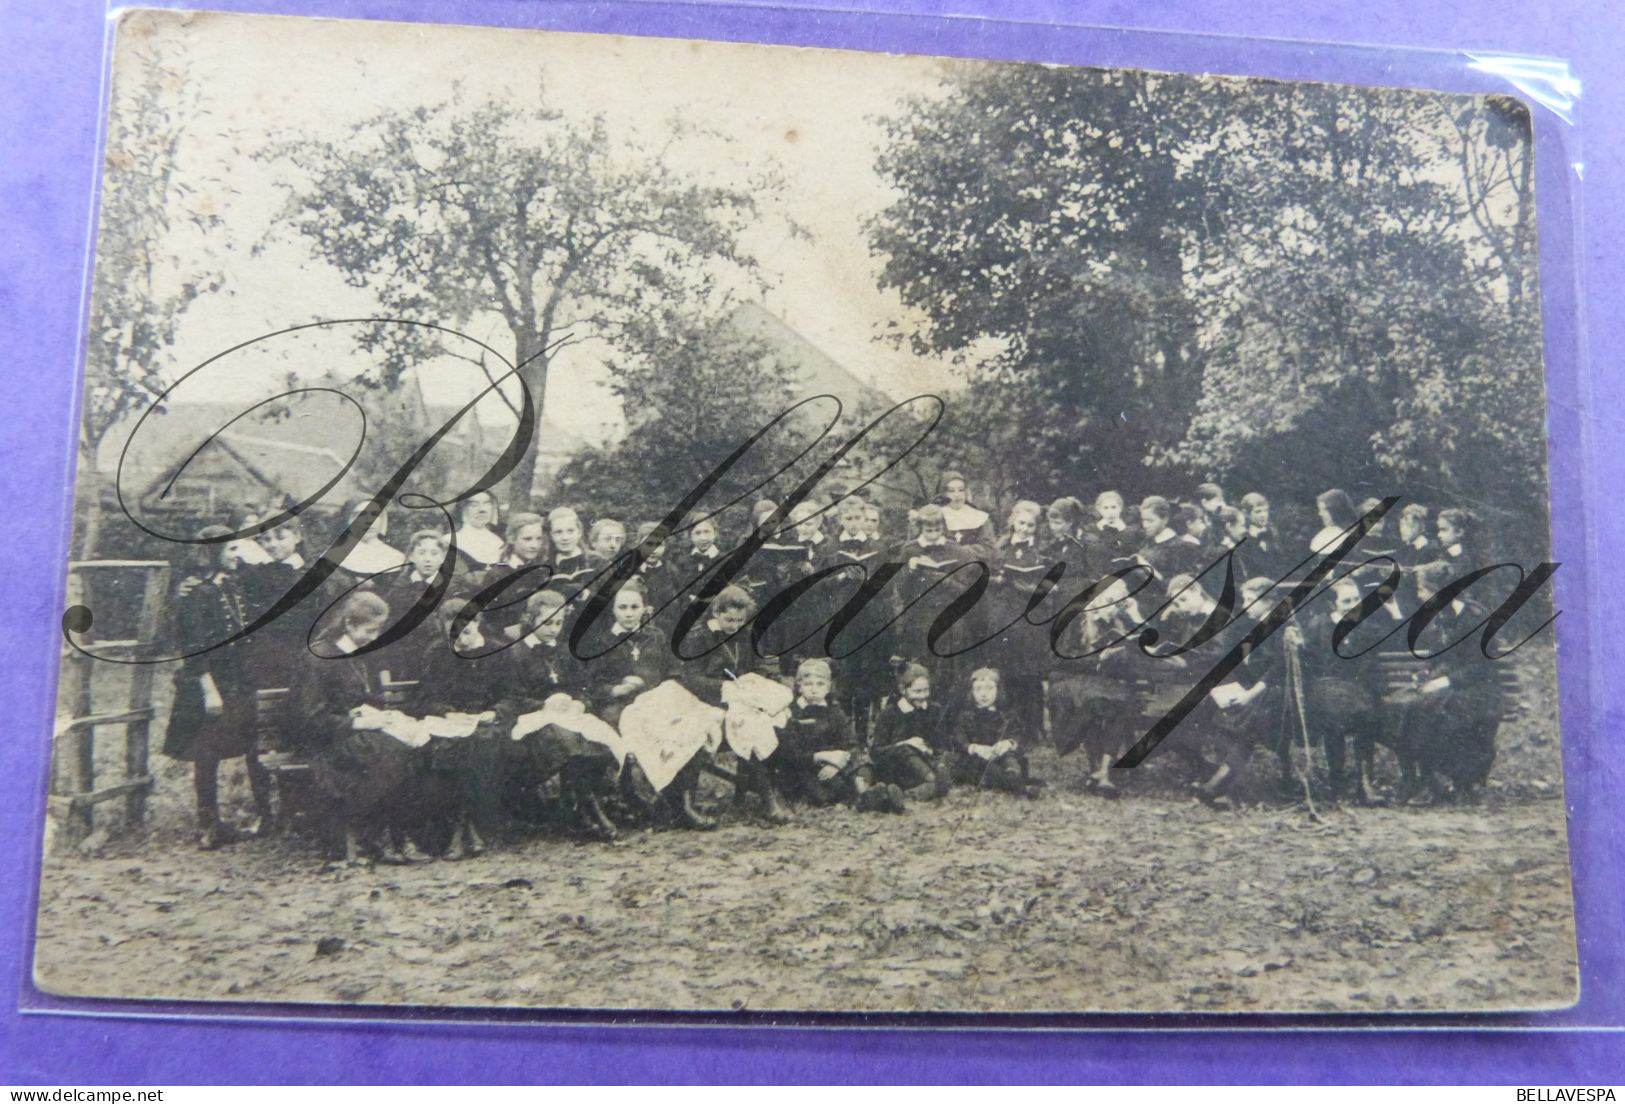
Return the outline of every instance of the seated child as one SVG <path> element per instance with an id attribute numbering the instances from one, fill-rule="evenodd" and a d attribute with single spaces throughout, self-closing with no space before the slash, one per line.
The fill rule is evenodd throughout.
<path id="1" fill-rule="evenodd" d="M 770 760 L 777 785 L 793 800 L 819 806 L 851 802 L 864 811 L 904 812 L 903 792 L 894 785 L 875 785 L 866 757 L 859 746 L 850 719 L 838 704 L 831 701 L 832 669 L 827 659 L 803 659 L 796 671 L 797 696 L 782 731 L 780 746 Z"/>
<path id="2" fill-rule="evenodd" d="M 541 786 L 557 775 L 561 800 L 572 826 L 592 837 L 613 839 L 619 831 L 602 804 L 616 789 L 618 763 L 611 748 L 551 723 L 517 741 L 510 741 L 503 786 L 509 810 L 521 818 L 529 819 Z M 543 589 L 527 600 L 524 635 L 502 654 L 508 656 L 510 693 L 515 699 L 514 713 L 523 714 L 540 710 L 553 695 L 564 694 L 581 702 L 587 697 L 588 677 L 584 666 L 561 639 L 569 605 L 559 592 Z"/>
<path id="3" fill-rule="evenodd" d="M 328 805 L 328 822 L 335 831 L 334 844 L 342 840 L 342 851 L 334 857 L 353 864 L 371 856 L 392 864 L 428 861 L 412 844 L 413 811 L 404 797 L 418 761 L 415 750 L 395 737 L 371 727 L 357 715 L 362 706 L 387 709 L 380 652 L 361 652 L 379 636 L 390 620 L 389 606 L 375 592 L 355 591 L 344 600 L 335 625 L 305 657 L 294 687 L 295 710 L 312 756 L 313 780 Z"/>
<path id="4" fill-rule="evenodd" d="M 918 800 L 933 800 L 946 794 L 952 781 L 941 760 L 946 744 L 941 706 L 931 701 L 931 675 L 922 664 L 907 663 L 898 680 L 898 694 L 879 714 L 871 739 L 871 758 L 877 783 L 897 786 L 908 796 Z"/>
<path id="5" fill-rule="evenodd" d="M 651 613 L 642 581 L 634 576 L 617 589 L 611 607 L 613 620 L 607 624 L 601 620 L 587 634 L 581 645 L 582 662 L 586 675 L 586 702 L 592 711 L 611 725 L 618 725 L 621 712 L 641 693 L 672 677 L 674 658 L 665 642 L 646 628 Z"/>
<path id="6" fill-rule="evenodd" d="M 488 640 L 485 634 L 496 628 L 496 617 L 474 617 L 459 625 L 459 616 L 467 603 L 453 598 L 442 605 L 433 623 L 409 712 L 421 717 L 442 716 L 453 713 L 494 714 L 470 736 L 454 738 L 433 737 L 427 747 L 427 771 L 421 785 L 424 809 L 443 814 L 441 858 L 452 861 L 482 854 L 487 848 L 482 834 L 494 829 L 499 811 L 494 800 L 512 717 L 505 675 L 509 669 L 509 656 L 492 648 L 506 643 L 506 637 Z"/>
<path id="7" fill-rule="evenodd" d="M 983 667 L 970 674 L 970 703 L 958 711 L 951 724 L 950 750 L 944 757 L 953 782 L 1029 796 L 1036 791 L 1029 777 L 1028 763 L 999 700 L 1000 674 L 996 669 Z"/>

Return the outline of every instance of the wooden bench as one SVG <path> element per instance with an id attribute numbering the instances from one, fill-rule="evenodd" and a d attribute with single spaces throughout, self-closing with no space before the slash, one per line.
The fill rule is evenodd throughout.
<path id="1" fill-rule="evenodd" d="M 285 687 L 259 688 L 255 695 L 255 741 L 261 765 L 270 772 L 277 794 L 279 823 L 287 820 L 284 810 L 300 805 L 299 792 L 311 772 L 311 764 L 297 748 L 297 742 L 289 739 L 295 720 L 291 715 L 291 690 Z M 398 707 L 418 685 L 415 680 L 385 681 L 383 692 L 385 704 Z"/>

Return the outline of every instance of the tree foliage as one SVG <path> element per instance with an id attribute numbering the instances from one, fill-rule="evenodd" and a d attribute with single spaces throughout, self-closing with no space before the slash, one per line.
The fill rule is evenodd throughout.
<path id="1" fill-rule="evenodd" d="M 796 401 L 794 372 L 773 356 L 765 343 L 727 327 L 720 319 L 698 316 L 679 303 L 629 322 L 622 330 L 625 352 L 612 359 L 612 388 L 628 413 L 629 432 L 611 447 L 579 454 L 557 475 L 555 491 L 566 503 L 633 520 L 656 520 L 663 517 L 725 459 Z M 719 480 L 690 517 L 700 516 L 746 495 L 730 517 L 741 525 L 754 499 L 781 494 L 812 466 L 812 458 L 796 463 L 815 436 L 814 420 L 827 424 L 833 405 L 811 404 L 773 428 Z"/>
<path id="2" fill-rule="evenodd" d="M 76 547 L 78 556 L 94 556 L 102 539 L 98 453 L 110 430 L 155 401 L 171 381 L 171 350 L 182 315 L 198 296 L 220 289 L 224 280 L 209 260 L 182 260 L 183 256 L 209 258 L 208 250 L 185 250 L 178 244 L 200 234 L 206 239 L 222 220 L 217 208 L 199 195 L 200 186 L 221 187 L 219 180 L 185 176 L 179 168 L 189 122 L 207 117 L 195 86 L 187 79 L 185 57 L 169 58 L 152 45 L 138 50 L 115 74 L 100 198 L 100 217 L 87 336 L 84 400 L 79 429 L 80 482 L 76 496 Z"/>
<path id="3" fill-rule="evenodd" d="M 294 229 L 352 285 L 372 291 L 387 315 L 507 335 L 490 342 L 519 367 L 540 413 L 546 408 L 549 370 L 558 351 L 570 343 L 599 342 L 610 352 L 637 346 L 639 319 L 660 314 L 668 302 L 707 303 L 725 294 L 728 274 L 747 280 L 755 263 L 739 246 L 739 234 L 757 214 L 753 188 L 701 182 L 668 166 L 663 152 L 615 142 L 602 118 L 567 119 L 539 94 L 529 107 L 495 100 L 470 104 L 460 93 L 432 106 L 382 112 L 357 124 L 339 141 L 299 140 L 274 150 L 304 179 L 291 187 L 289 213 Z M 385 379 L 438 355 L 467 357 L 461 349 L 441 347 L 424 331 L 382 326 L 364 336 L 362 346 L 379 358 Z M 509 497 L 515 509 L 528 509 L 538 455 L 534 446 L 510 478 Z M 503 368 L 472 358 L 489 377 Z M 686 130 L 674 123 L 672 141 Z"/>
<path id="4" fill-rule="evenodd" d="M 901 194 L 869 227 L 872 246 L 885 259 L 882 281 L 927 318 L 909 337 L 920 351 L 955 355 L 974 380 L 973 401 L 1009 410 L 1027 454 L 1026 494 L 1166 484 L 1168 475 L 1213 476 L 1302 496 L 1331 485 L 1465 496 L 1543 493 L 1543 408 L 1535 286 L 1528 113 L 1514 100 L 1125 72 L 1014 66 L 967 73 L 891 118 L 879 168 Z"/>
<path id="5" fill-rule="evenodd" d="M 168 385 L 169 352 L 182 314 L 198 296 L 222 286 L 217 272 L 185 269 L 175 247 L 188 229 L 205 234 L 221 223 L 221 215 L 198 201 L 198 185 L 219 182 L 185 178 L 178 169 L 188 121 L 208 116 L 185 75 L 185 63 L 164 58 L 149 47 L 138 52 L 116 77 L 100 203 L 100 222 L 88 333 L 86 398 L 80 430 L 80 453 L 91 460 L 109 429 L 154 400 Z"/>

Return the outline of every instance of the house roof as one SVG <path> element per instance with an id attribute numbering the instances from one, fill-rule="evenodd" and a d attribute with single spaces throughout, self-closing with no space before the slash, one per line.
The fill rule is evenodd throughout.
<path id="1" fill-rule="evenodd" d="M 846 415 L 872 407 L 889 407 L 894 404 L 879 390 L 860 379 L 760 303 L 747 302 L 734 309 L 722 324 L 741 336 L 766 343 L 785 366 L 795 374 L 798 390 L 803 396 L 831 394 L 841 400 Z"/>
<path id="2" fill-rule="evenodd" d="M 97 455 L 97 469 L 111 476 L 116 473 L 123 456 L 125 491 L 144 495 L 183 464 L 196 465 L 214 456 L 228 455 L 267 486 L 291 492 L 315 490 L 339 473 L 348 460 L 361 425 L 353 409 L 336 397 L 325 393 L 301 395 L 279 412 L 270 407 L 244 414 L 238 403 L 177 403 L 152 416 L 132 440 L 138 419 L 131 418 L 113 428 L 104 438 Z M 343 480 L 334 491 L 341 493 L 349 490 Z"/>
<path id="3" fill-rule="evenodd" d="M 97 469 L 108 474 L 117 472 L 122 455 L 126 476 L 156 476 L 167 473 L 215 436 L 235 442 L 233 450 L 251 464 L 257 455 L 272 469 L 290 457 L 305 457 L 307 463 L 321 455 L 346 458 L 360 432 L 360 422 L 353 408 L 335 395 L 317 392 L 298 395 L 286 404 L 268 405 L 244 414 L 242 404 L 214 402 L 172 403 L 150 416 L 132 440 L 140 416 L 128 417 L 105 434 L 97 454 Z"/>
<path id="4" fill-rule="evenodd" d="M 542 455 L 546 457 L 570 457 L 587 446 L 587 441 L 578 433 L 563 426 L 551 416 L 544 414 L 538 425 L 537 437 Z M 465 429 L 480 448 L 494 456 L 506 445 L 511 433 L 511 425 L 490 426 L 471 415 L 459 424 L 459 434 Z M 426 409 L 430 429 L 435 429 L 444 424 L 463 407 L 458 404 L 431 404 Z"/>

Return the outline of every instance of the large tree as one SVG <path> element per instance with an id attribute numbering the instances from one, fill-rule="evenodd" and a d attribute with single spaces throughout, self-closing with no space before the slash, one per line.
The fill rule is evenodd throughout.
<path id="1" fill-rule="evenodd" d="M 1191 154 L 1217 108 L 1198 97 L 1177 95 L 1177 79 L 1137 72 L 1004 66 L 966 71 L 940 96 L 913 99 L 886 123 L 889 143 L 877 166 L 900 194 L 870 225 L 871 246 L 885 259 L 881 280 L 927 319 L 911 336 L 918 352 L 959 356 L 979 382 L 1017 383 L 1032 395 L 1023 431 L 1039 490 L 1101 471 L 1122 476 L 1152 446 L 1177 441 L 1192 403 L 1201 364 L 1183 278 L 1186 257 L 1213 201 L 1202 157 Z"/>
<path id="2" fill-rule="evenodd" d="M 950 77 L 940 95 L 911 103 L 888 123 L 890 142 L 879 163 L 900 197 L 870 225 L 871 243 L 886 262 L 881 281 L 926 315 L 914 345 L 961 359 L 972 382 L 971 402 L 990 395 L 1021 427 L 1027 489 L 1080 491 L 1113 482 L 1131 489 L 1215 475 L 1300 496 L 1333 484 L 1442 498 L 1538 497 L 1543 465 L 1527 114 L 1511 100 L 1169 75 L 1011 66 Z"/>
<path id="3" fill-rule="evenodd" d="M 433 106 L 384 111 L 353 126 L 341 140 L 301 140 L 273 152 L 290 166 L 291 222 L 319 256 L 336 267 L 350 285 L 371 290 L 388 316 L 506 335 L 492 342 L 519 369 L 540 414 L 547 408 L 549 371 L 560 348 L 573 342 L 602 342 L 605 353 L 624 346 L 632 326 L 674 300 L 705 301 L 721 295 L 728 282 L 719 272 L 748 280 L 754 262 L 739 246 L 739 234 L 758 214 L 754 188 L 701 182 L 667 164 L 664 150 L 613 140 L 602 117 L 569 116 L 550 108 L 540 91 L 530 106 L 467 102 L 460 93 Z M 384 379 L 437 355 L 463 356 L 462 348 L 437 344 L 431 330 L 384 325 L 364 336 L 363 346 L 378 357 Z M 508 491 L 514 510 L 529 509 L 539 451 L 532 445 L 511 475 Z M 490 376 L 506 370 L 486 359 L 473 359 Z"/>
<path id="4" fill-rule="evenodd" d="M 628 323 L 622 330 L 622 350 L 611 359 L 612 387 L 628 415 L 628 433 L 610 447 L 581 454 L 558 474 L 555 491 L 564 501 L 593 513 L 638 520 L 655 520 L 663 517 L 726 458 L 796 401 L 794 371 L 775 357 L 766 343 L 677 302 Z M 795 463 L 812 440 L 814 418 L 827 404 L 812 404 L 772 428 L 719 480 L 690 516 L 696 518 L 744 496 L 730 517 L 741 524 L 756 498 L 781 495 L 815 464 L 813 454 Z"/>
<path id="5" fill-rule="evenodd" d="M 183 58 L 168 57 L 151 45 L 136 52 L 114 74 L 87 342 L 85 398 L 79 433 L 80 486 L 77 501 L 85 507 L 77 546 L 79 556 L 93 556 L 97 544 L 100 488 L 95 458 L 110 430 L 156 400 L 170 381 L 170 350 L 183 312 L 199 295 L 218 289 L 223 279 L 198 246 L 222 220 L 217 211 L 197 200 L 199 185 L 219 182 L 192 177 L 189 185 L 178 171 L 188 127 L 207 115 Z"/>
<path id="6" fill-rule="evenodd" d="M 1489 152 L 1481 121 L 1506 109 L 1501 101 L 1395 91 L 1353 90 L 1313 84 L 1258 83 L 1244 86 L 1217 141 L 1232 150 L 1221 169 L 1228 203 L 1188 282 L 1203 325 L 1205 367 L 1199 409 L 1181 443 L 1156 458 L 1189 471 L 1218 470 L 1303 493 L 1337 483 L 1362 492 L 1485 499 L 1495 495 L 1521 508 L 1526 489 L 1540 484 L 1543 405 L 1537 335 L 1507 295 L 1532 280 L 1534 258 L 1517 230 L 1516 199 L 1485 198 L 1477 160 Z M 1502 241 L 1486 233 L 1502 216 L 1513 220 Z M 1469 133 L 1470 158 L 1461 158 L 1455 144 L 1463 129 Z"/>

